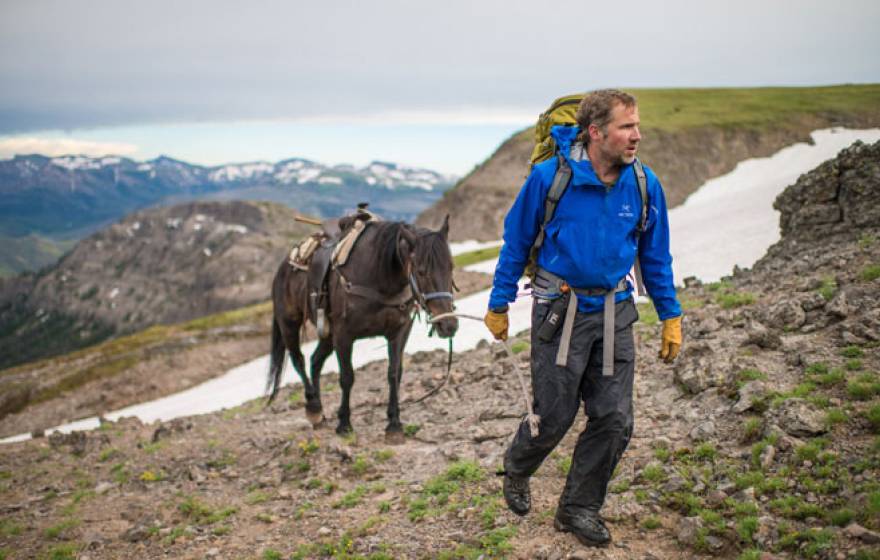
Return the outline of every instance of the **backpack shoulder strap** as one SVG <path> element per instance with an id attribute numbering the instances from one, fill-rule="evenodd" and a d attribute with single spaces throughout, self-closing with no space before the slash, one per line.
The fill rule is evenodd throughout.
<path id="1" fill-rule="evenodd" d="M 553 218 L 558 203 L 568 186 L 572 174 L 571 169 L 564 157 L 560 153 L 558 156 L 558 165 L 549 191 L 545 199 L 544 217 L 537 236 L 530 250 L 528 268 L 527 272 L 529 276 L 533 276 L 536 268 L 537 256 L 545 238 L 546 227 Z"/>
<path id="2" fill-rule="evenodd" d="M 641 216 L 638 228 L 638 233 L 641 234 L 646 230 L 647 223 L 648 209 L 649 202 L 647 192 L 647 181 L 645 172 L 642 163 L 637 157 L 634 161 L 633 168 L 638 186 L 642 204 L 641 212 Z"/>
<path id="3" fill-rule="evenodd" d="M 637 157 L 634 162 L 633 168 L 637 183 L 641 200 L 641 214 L 639 224 L 637 228 L 636 235 L 637 244 L 640 235 L 646 230 L 649 202 L 647 192 L 647 181 L 645 172 L 642 163 Z M 644 282 L 640 264 L 640 260 L 637 254 L 634 264 L 634 269 L 637 288 L 640 295 L 647 295 L 647 291 Z"/>

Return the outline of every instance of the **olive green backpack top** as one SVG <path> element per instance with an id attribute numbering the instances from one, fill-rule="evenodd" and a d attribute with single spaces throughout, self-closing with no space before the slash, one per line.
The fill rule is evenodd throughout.
<path id="1" fill-rule="evenodd" d="M 585 94 L 575 94 L 561 97 L 555 100 L 547 110 L 539 116 L 535 129 L 535 145 L 530 160 L 531 167 L 551 157 L 556 153 L 556 143 L 550 134 L 552 127 L 557 125 L 576 126 L 577 124 L 575 117 L 579 105 Z"/>
<path id="2" fill-rule="evenodd" d="M 544 217 L 537 236 L 531 248 L 525 272 L 533 281 L 537 270 L 537 255 L 544 241 L 546 227 L 553 218 L 558 203 L 570 182 L 571 170 L 565 158 L 557 152 L 556 142 L 550 134 L 553 127 L 558 125 L 569 126 L 577 126 L 576 115 L 577 109 L 585 94 L 573 94 L 558 98 L 539 117 L 535 127 L 535 145 L 530 158 L 531 167 L 554 156 L 558 157 L 558 167 L 546 199 Z M 633 167 L 642 203 L 640 220 L 637 229 L 637 238 L 646 230 L 648 202 L 646 174 L 640 160 L 636 157 Z M 640 294 L 646 294 L 642 278 L 638 256 L 634 262 L 637 287 Z"/>

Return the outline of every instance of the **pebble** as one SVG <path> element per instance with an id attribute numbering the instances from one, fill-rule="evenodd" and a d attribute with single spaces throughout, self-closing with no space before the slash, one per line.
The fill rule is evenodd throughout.
<path id="1" fill-rule="evenodd" d="M 327 536 L 331 534 L 332 530 L 325 526 L 321 526 L 317 531 L 318 535 L 323 536 Z"/>

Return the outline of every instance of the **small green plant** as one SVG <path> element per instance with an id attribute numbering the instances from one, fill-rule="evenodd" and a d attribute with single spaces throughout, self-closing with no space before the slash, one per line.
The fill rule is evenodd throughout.
<path id="1" fill-rule="evenodd" d="M 255 490 L 250 492 L 247 496 L 245 500 L 247 504 L 252 505 L 263 503 L 269 500 L 270 496 L 266 492 L 259 490 Z"/>
<path id="2" fill-rule="evenodd" d="M 529 343 L 524 341 L 515 341 L 511 346 L 511 351 L 515 354 L 522 352 L 529 349 L 530 347 Z"/>
<path id="3" fill-rule="evenodd" d="M 831 386 L 840 384 L 844 382 L 846 378 L 846 376 L 842 369 L 838 368 L 832 368 L 831 370 L 814 378 L 819 385 L 827 386 Z"/>
<path id="4" fill-rule="evenodd" d="M 557 460 L 557 466 L 558 470 L 563 476 L 567 476 L 570 470 L 572 462 L 572 457 L 562 457 Z"/>
<path id="5" fill-rule="evenodd" d="M 111 447 L 103 450 L 101 452 L 98 456 L 98 462 L 105 462 L 120 455 L 120 452 L 115 448 Z"/>
<path id="6" fill-rule="evenodd" d="M 762 418 L 753 416 L 747 419 L 743 426 L 743 433 L 742 440 L 745 442 L 753 441 L 759 437 L 763 430 L 763 422 Z"/>
<path id="7" fill-rule="evenodd" d="M 311 438 L 302 440 L 298 443 L 298 447 L 300 448 L 302 455 L 307 456 L 313 454 L 318 451 L 320 447 L 320 441 L 316 438 Z"/>
<path id="8" fill-rule="evenodd" d="M 747 292 L 727 291 L 723 291 L 716 294 L 716 301 L 723 309 L 731 309 L 752 304 L 757 300 L 754 294 Z"/>
<path id="9" fill-rule="evenodd" d="M 346 494 L 338 501 L 333 504 L 334 509 L 341 509 L 339 508 L 348 509 L 354 507 L 360 504 L 363 498 L 368 493 L 368 488 L 364 485 L 359 485 L 354 489 Z"/>
<path id="10" fill-rule="evenodd" d="M 861 358 L 864 356 L 864 352 L 862 348 L 858 346 L 854 345 L 850 345 L 841 350 L 841 356 L 848 358 Z"/>
<path id="11" fill-rule="evenodd" d="M 47 539 L 54 539 L 63 538 L 64 534 L 71 529 L 76 528 L 80 523 L 79 519 L 69 518 L 55 525 L 45 529 L 44 534 Z"/>
<path id="12" fill-rule="evenodd" d="M 362 476 L 369 470 L 371 466 L 369 460 L 363 455 L 357 455 L 351 465 L 351 469 L 354 474 L 358 476 Z"/>
<path id="13" fill-rule="evenodd" d="M 872 406 L 865 411 L 865 417 L 870 423 L 872 432 L 876 433 L 880 433 L 880 404 Z"/>
<path id="14" fill-rule="evenodd" d="M 868 282 L 875 280 L 880 277 L 880 265 L 874 264 L 876 265 L 870 265 L 866 267 L 861 271 L 860 276 L 861 280 Z"/>
<path id="15" fill-rule="evenodd" d="M 152 471 L 154 470 L 144 470 L 139 477 L 141 481 L 149 483 L 154 482 L 158 482 L 164 480 L 166 475 L 162 470 Z"/>
<path id="16" fill-rule="evenodd" d="M 379 512 L 382 513 L 387 513 L 391 510 L 391 505 L 389 501 L 385 500 L 379 502 L 378 507 Z"/>
<path id="17" fill-rule="evenodd" d="M 414 437 L 418 433 L 421 428 L 420 424 L 406 424 L 404 427 L 404 435 L 407 437 Z"/>
<path id="18" fill-rule="evenodd" d="M 715 446 L 708 442 L 700 444 L 694 451 L 694 456 L 698 459 L 704 461 L 714 461 L 717 453 Z"/>
<path id="19" fill-rule="evenodd" d="M 845 364 L 845 368 L 850 371 L 856 371 L 861 370 L 863 365 L 861 359 L 848 359 Z"/>
<path id="20" fill-rule="evenodd" d="M 767 380 L 767 375 L 759 370 L 746 368 L 742 370 L 737 373 L 737 379 L 741 385 L 749 381 L 758 380 Z"/>
<path id="21" fill-rule="evenodd" d="M 754 533 L 757 531 L 758 525 L 758 518 L 754 516 L 748 516 L 739 520 L 736 527 L 737 533 L 742 541 L 746 543 L 751 543 L 754 537 Z"/>
<path id="22" fill-rule="evenodd" d="M 843 508 L 835 511 L 830 514 L 830 521 L 835 525 L 839 527 L 843 527 L 849 524 L 855 517 L 855 513 L 851 509 Z"/>
<path id="23" fill-rule="evenodd" d="M 642 521 L 641 526 L 647 530 L 654 530 L 658 528 L 662 525 L 659 519 L 655 516 L 649 516 Z"/>
<path id="24" fill-rule="evenodd" d="M 641 470 L 641 477 L 647 481 L 656 483 L 662 481 L 666 479 L 666 474 L 662 466 L 649 464 Z"/>
<path id="25" fill-rule="evenodd" d="M 270 548 L 263 551 L 262 560 L 282 560 L 282 553 Z"/>
<path id="26" fill-rule="evenodd" d="M 838 287 L 835 279 L 831 277 L 825 277 L 822 281 L 820 286 L 817 291 L 827 302 L 832 299 Z"/>
<path id="27" fill-rule="evenodd" d="M 880 392 L 880 381 L 874 373 L 867 372 L 857 376 L 855 380 L 850 380 L 847 384 L 847 394 L 852 398 L 856 400 L 868 400 Z"/>
<path id="28" fill-rule="evenodd" d="M 827 410 L 824 422 L 825 422 L 825 425 L 831 428 L 839 424 L 845 423 L 849 420 L 847 413 L 843 409 L 837 408 Z"/>
<path id="29" fill-rule="evenodd" d="M 669 459 L 671 455 L 671 451 L 665 447 L 656 447 L 653 452 L 655 459 L 661 462 L 666 463 Z"/>
<path id="30" fill-rule="evenodd" d="M 394 457 L 394 451 L 390 449 L 384 449 L 382 450 L 378 450 L 374 452 L 373 456 L 376 461 L 380 463 L 386 462 Z"/>
<path id="31" fill-rule="evenodd" d="M 43 557 L 46 560 L 75 560 L 80 545 L 73 543 L 66 543 L 53 546 L 47 551 Z"/>

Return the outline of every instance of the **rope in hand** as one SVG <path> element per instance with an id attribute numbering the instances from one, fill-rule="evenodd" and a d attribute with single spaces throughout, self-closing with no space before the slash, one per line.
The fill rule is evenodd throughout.
<path id="1" fill-rule="evenodd" d="M 532 401 L 529 395 L 523 376 L 521 368 L 512 349 L 509 341 L 505 339 L 501 341 L 511 362 L 512 362 L 521 388 L 527 411 L 527 420 L 531 437 L 535 438 L 539 434 L 540 416 L 535 414 L 532 405 Z M 470 315 L 448 312 L 436 316 L 427 320 L 432 323 L 448 317 L 466 318 L 483 322 L 482 318 Z M 419 399 L 419 402 L 445 385 L 446 379 L 442 384 L 428 394 Z M 451 362 L 451 353 L 450 355 L 450 364 Z"/>

